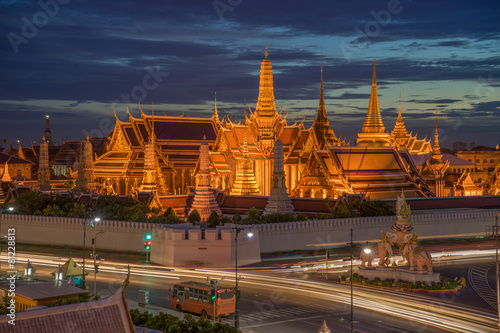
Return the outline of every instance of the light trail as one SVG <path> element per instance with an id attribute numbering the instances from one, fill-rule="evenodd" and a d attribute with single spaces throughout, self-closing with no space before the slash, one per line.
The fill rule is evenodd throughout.
<path id="1" fill-rule="evenodd" d="M 411 295 L 398 292 L 381 290 L 375 288 L 355 286 L 354 306 L 402 318 L 452 332 L 496 332 L 496 316 L 458 306 L 420 295 Z M 350 285 L 314 281 L 296 278 L 284 277 L 247 271 L 243 274 L 246 278 L 238 282 L 244 285 L 277 289 L 328 301 L 350 304 Z M 208 274 L 216 278 L 226 274 L 226 282 L 234 282 L 234 272 L 214 269 L 191 269 L 154 266 L 145 267 L 138 264 L 130 264 L 131 275 L 146 276 L 174 280 L 190 278 L 204 280 Z M 68 260 L 64 258 L 55 258 L 48 256 L 17 253 L 17 263 L 25 263 L 29 259 L 32 264 L 51 267 L 56 267 Z M 451 256 L 446 253 L 438 253 L 433 256 L 438 257 L 444 261 L 455 260 L 459 257 L 475 258 L 493 255 L 494 251 L 483 251 L 471 250 L 455 252 Z M 117 274 L 126 274 L 128 264 L 110 262 L 100 263 L 99 271 Z M 342 268 L 342 260 L 334 263 L 336 269 Z M 93 270 L 93 265 L 86 268 L 89 272 Z M 283 270 L 278 269 L 266 271 L 283 272 Z M 0 260 L 6 261 L 5 254 Z"/>

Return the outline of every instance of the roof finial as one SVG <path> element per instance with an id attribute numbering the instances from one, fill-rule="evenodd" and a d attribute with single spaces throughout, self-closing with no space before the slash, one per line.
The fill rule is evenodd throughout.
<path id="1" fill-rule="evenodd" d="M 152 101 L 152 140 L 153 144 L 155 142 L 155 138 L 154 123 L 154 101 Z"/>
<path id="2" fill-rule="evenodd" d="M 267 46 L 266 44 L 265 49 L 265 58 L 267 58 L 268 57 Z"/>

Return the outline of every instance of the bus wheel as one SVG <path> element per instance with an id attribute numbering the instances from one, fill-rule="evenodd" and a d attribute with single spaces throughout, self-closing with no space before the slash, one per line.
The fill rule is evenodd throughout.
<path id="1" fill-rule="evenodd" d="M 208 318 L 207 313 L 204 309 L 203 311 L 202 309 L 201 316 L 205 317 L 206 320 Z"/>
<path id="2" fill-rule="evenodd" d="M 177 311 L 182 312 L 182 308 L 180 304 L 176 304 L 178 305 L 176 307 Z"/>

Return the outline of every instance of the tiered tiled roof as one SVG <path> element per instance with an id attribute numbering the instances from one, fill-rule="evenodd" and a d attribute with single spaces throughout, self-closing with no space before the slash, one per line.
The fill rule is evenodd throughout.
<path id="1" fill-rule="evenodd" d="M 61 332 L 84 333 L 92 332 L 95 333 L 131 333 L 135 331 L 122 290 L 120 289 L 116 293 L 109 297 L 99 300 L 72 304 L 24 311 L 16 313 L 15 322 L 15 326 L 8 323 L 10 319 L 7 315 L 0 315 L 0 332 L 5 333 L 29 332 L 46 333 Z"/>

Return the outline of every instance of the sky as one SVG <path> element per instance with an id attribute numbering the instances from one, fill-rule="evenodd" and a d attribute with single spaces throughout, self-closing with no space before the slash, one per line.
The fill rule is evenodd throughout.
<path id="1" fill-rule="evenodd" d="M 455 140 L 494 147 L 500 140 L 500 1 L 472 1 L 400 0 L 314 1 L 275 0 L 105 1 L 52 0 L 30 1 L 0 0 L 0 108 L 1 116 L 0 139 L 5 147 L 10 139 L 25 146 L 41 142 L 45 125 L 45 115 L 50 115 L 53 141 L 60 144 L 65 140 L 80 140 L 87 136 L 107 136 L 114 127 L 114 109 L 121 120 L 127 120 L 127 104 L 132 116 L 140 116 L 139 101 L 145 113 L 150 114 L 154 102 L 155 113 L 208 118 L 212 112 L 215 92 L 219 114 L 237 122 L 243 119 L 245 99 L 253 111 L 257 102 L 260 66 L 266 46 L 273 66 L 276 107 L 288 113 L 287 122 L 303 121 L 307 128 L 315 120 L 320 90 L 320 64 L 322 51 L 327 115 L 336 135 L 355 145 L 357 134 L 361 130 L 369 101 L 373 63 L 376 58 L 379 101 L 383 121 L 388 133 L 393 129 L 397 116 L 400 93 L 403 118 L 407 129 L 420 138 L 433 138 L 436 108 L 441 146 L 450 148 Z"/>

